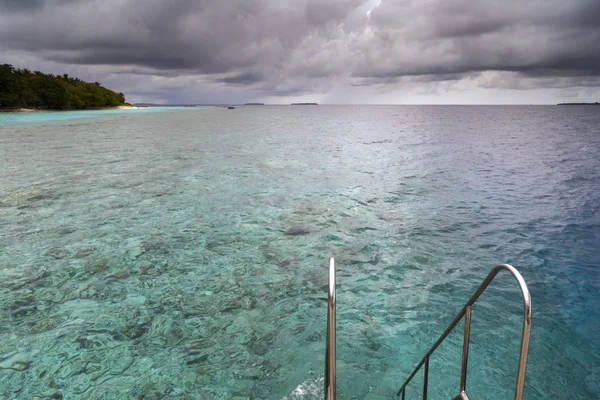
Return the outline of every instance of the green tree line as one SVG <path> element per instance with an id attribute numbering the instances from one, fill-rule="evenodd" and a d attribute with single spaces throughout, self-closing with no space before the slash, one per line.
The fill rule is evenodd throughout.
<path id="1" fill-rule="evenodd" d="M 8 64 L 2 64 L 0 68 L 0 108 L 16 108 L 81 109 L 88 107 L 108 107 L 125 105 L 125 95 L 110 90 L 102 86 L 97 82 L 89 83 L 76 78 L 71 78 L 67 74 L 61 75 L 44 74 L 38 71 L 32 72 L 26 69 L 17 69 Z"/>

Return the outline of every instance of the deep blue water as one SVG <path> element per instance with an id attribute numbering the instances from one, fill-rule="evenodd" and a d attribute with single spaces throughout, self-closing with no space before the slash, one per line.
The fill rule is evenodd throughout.
<path id="1" fill-rule="evenodd" d="M 0 396 L 24 399 L 62 394 L 64 398 L 320 399 L 325 345 L 327 258 L 334 255 L 338 264 L 338 397 L 345 399 L 389 399 L 496 263 L 508 262 L 521 270 L 533 298 L 533 327 L 525 398 L 600 398 L 600 214 L 600 114 L 595 106 L 360 106 L 262 107 L 120 114 L 47 123 L 38 115 L 34 124 L 23 122 L 0 128 Z M 507 399 L 513 396 L 522 320 L 520 295 L 511 277 L 501 274 L 473 309 L 468 388 L 470 398 Z M 462 345 L 462 323 L 431 359 L 429 398 L 450 398 L 457 395 Z M 284 236 L 291 226 L 303 226 L 311 232 L 304 236 Z M 412 399 L 420 389 L 421 381 L 417 377 L 408 390 Z"/>

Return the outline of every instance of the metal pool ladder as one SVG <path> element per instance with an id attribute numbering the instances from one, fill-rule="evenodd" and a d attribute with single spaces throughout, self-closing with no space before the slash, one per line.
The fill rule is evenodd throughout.
<path id="1" fill-rule="evenodd" d="M 325 400 L 336 400 L 336 293 L 335 270 L 335 262 L 333 256 L 329 261 L 329 278 L 328 301 L 327 331 L 326 342 L 325 369 L 324 386 Z"/>
<path id="2" fill-rule="evenodd" d="M 430 349 L 398 391 L 396 396 L 402 396 L 402 400 L 405 400 L 405 393 L 406 387 L 419 370 L 424 366 L 423 400 L 427 400 L 429 358 L 463 318 L 465 316 L 465 321 L 460 388 L 459 393 L 453 400 L 469 400 L 466 390 L 467 372 L 472 307 L 498 273 L 502 270 L 507 270 L 514 276 L 518 283 L 523 297 L 524 319 L 519 363 L 515 393 L 515 400 L 522 400 L 523 394 L 532 320 L 532 307 L 530 293 L 522 276 L 512 265 L 502 264 L 495 267 L 489 274 L 474 294 L 465 305 L 446 330 Z M 336 396 L 335 321 L 336 294 L 335 289 L 335 259 L 329 258 L 329 285 L 328 308 L 326 353 L 325 368 L 325 400 L 335 400 Z"/>
<path id="3" fill-rule="evenodd" d="M 508 270 L 516 279 L 520 287 L 523 298 L 524 310 L 524 320 L 520 355 L 515 394 L 515 400 L 522 400 L 523 394 L 532 318 L 532 311 L 530 294 L 526 284 L 522 276 L 513 266 L 506 264 L 502 264 L 495 267 L 490 273 L 475 293 L 462 309 L 454 320 L 442 335 L 426 354 L 396 394 L 398 396 L 402 395 L 402 400 L 405 400 L 405 388 L 424 364 L 423 400 L 427 398 L 429 359 L 431 355 L 451 332 L 464 316 L 465 320 L 461 375 L 459 395 L 454 398 L 454 400 L 469 400 L 466 390 L 468 356 L 470 332 L 472 306 L 477 300 L 501 269 Z"/>

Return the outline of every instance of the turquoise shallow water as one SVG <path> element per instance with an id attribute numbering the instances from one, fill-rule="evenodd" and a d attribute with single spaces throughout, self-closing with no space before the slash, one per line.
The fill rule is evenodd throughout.
<path id="1" fill-rule="evenodd" d="M 95 118 L 128 114 L 133 115 L 161 112 L 169 112 L 187 110 L 192 110 L 192 108 L 186 107 L 148 107 L 144 108 L 122 109 L 86 110 L 62 111 L 26 112 L 8 113 L 0 113 L 0 127 L 5 126 L 25 125 L 36 124 L 45 124 L 57 122 L 68 122 L 77 119 Z M 199 110 L 205 107 L 194 107 L 193 110 Z"/>
<path id="2" fill-rule="evenodd" d="M 215 108 L 157 113 L 129 113 L 48 123 L 43 122 L 0 127 L 0 395 L 5 398 L 126 399 L 316 399 L 321 397 L 325 342 L 327 258 L 334 255 L 338 262 L 338 396 L 344 399 L 389 399 L 494 265 L 506 261 L 519 268 L 529 285 L 533 297 L 534 316 L 526 398 L 559 398 L 566 391 L 573 400 L 599 397 L 599 348 L 600 176 L 600 117 L 594 107 L 245 107 L 231 111 Z M 520 298 L 512 279 L 502 274 L 474 308 L 468 388 L 471 398 L 508 399 L 513 394 L 522 319 Z M 449 398 L 457 393 L 462 333 L 459 329 L 430 360 L 430 398 Z M 284 236 L 284 232 L 295 225 L 311 231 L 305 236 Z M 410 396 L 421 390 L 418 378 L 409 389 Z"/>

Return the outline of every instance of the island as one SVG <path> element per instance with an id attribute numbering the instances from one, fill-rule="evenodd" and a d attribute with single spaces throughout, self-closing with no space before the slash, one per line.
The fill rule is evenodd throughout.
<path id="1" fill-rule="evenodd" d="M 27 69 L 18 69 L 9 64 L 2 64 L 0 68 L 0 110 L 8 111 L 23 110 L 58 110 L 91 109 L 119 107 L 134 107 L 125 101 L 124 93 L 118 93 L 103 87 L 99 82 L 89 83 L 77 78 L 71 77 L 67 74 L 59 75 L 46 74 L 39 71 L 32 72 Z"/>
<path id="2" fill-rule="evenodd" d="M 309 105 L 315 105 L 315 106 L 319 104 L 317 103 L 291 103 L 291 105 L 302 105 L 300 106 Z"/>
<path id="3" fill-rule="evenodd" d="M 599 101 L 594 103 L 560 103 L 557 105 L 600 105 Z"/>
<path id="4" fill-rule="evenodd" d="M 262 103 L 246 103 L 243 105 L 250 106 L 263 106 L 266 104 Z"/>

